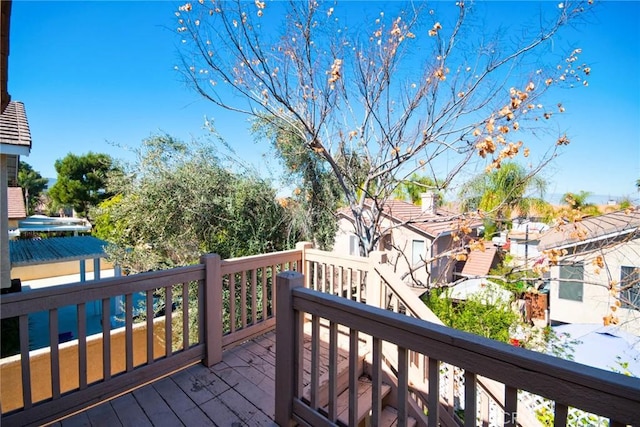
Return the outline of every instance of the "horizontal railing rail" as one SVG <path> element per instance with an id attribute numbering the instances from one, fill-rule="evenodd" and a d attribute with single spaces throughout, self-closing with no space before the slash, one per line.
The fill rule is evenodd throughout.
<path id="1" fill-rule="evenodd" d="M 300 344 L 300 329 L 304 315 L 318 316 L 333 323 L 350 329 L 355 334 L 360 333 L 372 336 L 373 368 L 373 424 L 378 421 L 380 402 L 374 401 L 379 394 L 380 362 L 383 342 L 393 343 L 398 349 L 398 409 L 399 425 L 407 419 L 406 407 L 401 404 L 408 396 L 408 350 L 428 357 L 429 371 L 437 373 L 442 362 L 465 369 L 465 386 L 466 405 L 463 416 L 467 425 L 476 425 L 476 412 L 477 374 L 505 384 L 505 409 L 510 418 L 505 423 L 517 422 L 517 390 L 524 390 L 555 401 L 554 425 L 567 425 L 567 407 L 574 407 L 609 418 L 612 426 L 640 424 L 640 379 L 601 370 L 495 341 L 386 310 L 304 288 L 302 278 L 293 273 L 284 273 L 279 280 L 278 296 L 279 300 L 278 317 L 289 321 L 276 329 L 278 346 L 276 350 L 276 421 L 281 425 L 288 425 L 296 419 L 315 425 L 333 421 L 323 412 L 311 407 L 301 399 L 298 370 L 301 354 L 296 346 Z M 429 387 L 429 425 L 438 425 L 439 415 L 438 375 L 432 375 Z"/>
<path id="2" fill-rule="evenodd" d="M 3 358 L 0 363 L 2 425 L 26 425 L 46 423 L 87 407 L 200 361 L 209 366 L 221 361 L 223 350 L 275 328 L 275 276 L 283 270 L 302 270 L 302 250 L 295 250 L 223 260 L 216 254 L 204 255 L 196 265 L 87 282 L 66 284 L 1 296 L 0 314 L 3 321 L 14 318 L 19 337 L 19 354 Z M 30 317 L 39 313 L 47 320 L 48 345 L 44 348 L 30 349 Z M 60 312 L 73 313 L 74 331 L 70 341 L 62 342 L 59 335 L 61 326 Z"/>
<path id="3" fill-rule="evenodd" d="M 390 265 L 383 263 L 376 263 L 373 268 L 380 278 L 383 286 L 381 292 L 386 301 L 379 306 L 419 319 L 428 321 L 440 325 L 445 325 L 408 286 L 404 285 L 401 278 L 393 270 Z M 440 370 L 440 390 L 441 402 L 445 410 L 441 415 L 441 423 L 450 426 L 455 426 L 463 421 L 457 416 L 457 410 L 464 406 L 464 371 L 458 368 L 444 364 Z M 488 425 L 502 425 L 505 411 L 504 385 L 478 375 L 476 379 L 478 388 L 477 405 L 478 418 Z M 425 409 L 428 390 L 428 358 L 409 352 L 409 365 L 413 385 L 412 390 L 414 399 Z M 524 427 L 538 426 L 539 422 L 531 409 L 521 404 L 518 408 L 518 424 Z M 385 351 L 384 356 L 389 359 L 392 363 L 397 364 L 393 351 L 389 353 Z M 491 413 L 494 422 L 489 422 Z"/>
<path id="4" fill-rule="evenodd" d="M 99 402 L 203 359 L 205 355 L 205 317 L 204 300 L 206 272 L 203 264 L 96 281 L 63 285 L 6 295 L 1 297 L 1 318 L 5 321 L 12 318 L 17 320 L 19 340 L 19 354 L 2 359 L 2 424 L 8 426 L 40 425 Z M 48 346 L 38 350 L 30 350 L 29 316 L 43 311 L 47 319 Z M 76 314 L 73 320 L 75 336 L 70 342 L 61 342 L 59 334 L 60 313 L 63 309 Z M 97 323 L 100 333 L 90 334 L 92 323 Z M 190 299 L 198 305 L 197 311 L 189 303 Z"/>

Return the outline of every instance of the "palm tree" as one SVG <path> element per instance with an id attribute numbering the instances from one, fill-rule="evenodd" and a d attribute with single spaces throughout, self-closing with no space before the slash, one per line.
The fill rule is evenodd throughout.
<path id="1" fill-rule="evenodd" d="M 562 202 L 567 204 L 571 209 L 579 211 L 587 215 L 599 215 L 601 212 L 595 204 L 588 202 L 588 198 L 593 194 L 587 191 L 582 190 L 578 193 L 566 192 L 562 197 Z"/>
<path id="2" fill-rule="evenodd" d="M 460 195 L 463 210 L 481 210 L 489 220 L 498 228 L 509 223 L 514 214 L 529 216 L 532 211 L 544 212 L 548 210 L 549 204 L 543 200 L 546 183 L 543 179 L 527 171 L 522 165 L 512 162 L 504 162 L 498 170 L 479 175 L 463 186 Z M 531 194 L 537 194 L 536 198 Z"/>
<path id="3" fill-rule="evenodd" d="M 417 205 L 421 200 L 421 194 L 430 191 L 435 191 L 439 189 L 438 181 L 428 176 L 422 176 L 414 172 L 408 179 L 401 182 L 394 192 L 395 196 L 404 200 L 408 200 Z M 439 194 L 439 205 L 442 205 L 442 194 Z"/>

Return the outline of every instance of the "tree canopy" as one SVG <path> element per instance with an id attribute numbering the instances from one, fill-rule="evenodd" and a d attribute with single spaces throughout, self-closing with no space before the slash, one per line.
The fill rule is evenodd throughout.
<path id="1" fill-rule="evenodd" d="M 43 178 L 39 172 L 34 170 L 31 165 L 23 161 L 20 161 L 18 175 L 18 185 L 24 190 L 25 200 L 26 198 L 27 214 L 29 215 L 33 214 L 36 206 L 42 193 L 47 187 L 48 178 Z"/>
<path id="2" fill-rule="evenodd" d="M 62 159 L 56 160 L 54 166 L 58 175 L 56 183 L 50 188 L 48 193 L 54 203 L 60 206 L 70 206 L 81 216 L 87 216 L 90 207 L 95 206 L 112 195 L 106 188 L 106 182 L 108 174 L 115 170 L 114 161 L 108 154 L 90 152 L 84 155 L 78 155 L 70 153 Z"/>
<path id="3" fill-rule="evenodd" d="M 262 253 L 290 248 L 298 238 L 295 232 L 289 229 L 289 216 L 285 208 L 278 202 L 274 188 L 267 182 L 249 174 L 234 173 L 224 168 L 212 154 L 211 147 L 186 144 L 164 134 L 144 140 L 135 161 L 122 167 L 121 172 L 111 175 L 106 188 L 115 195 L 92 211 L 96 225 L 96 235 L 112 243 L 111 255 L 121 265 L 133 271 L 140 271 L 193 263 L 204 253 L 216 252 L 224 258 Z"/>
<path id="4" fill-rule="evenodd" d="M 374 15 L 356 12 L 357 2 L 247 2 L 239 1 L 184 3 L 176 13 L 183 75 L 202 96 L 221 107 L 259 119 L 270 120 L 273 126 L 296 134 L 302 148 L 312 154 L 335 179 L 344 202 L 350 209 L 363 255 L 375 249 L 386 230 L 381 226 L 383 206 L 405 178 L 422 169 L 441 177 L 446 188 L 471 161 L 481 159 L 489 171 L 499 168 L 503 160 L 531 154 L 522 131 L 530 126 L 540 130 L 553 122 L 552 115 L 565 109 L 556 99 L 546 104 L 548 91 L 558 87 L 580 86 L 592 70 L 579 60 L 581 49 L 566 45 L 566 55 L 548 60 L 541 59 L 551 43 L 556 51 L 562 48 L 554 36 L 581 16 L 590 2 L 540 3 L 541 16 L 528 16 L 508 32 L 486 27 L 476 19 L 475 8 L 485 7 L 477 2 L 436 3 L 433 9 L 426 3 L 401 5 L 395 2 L 379 3 L 380 11 Z M 539 163 L 549 161 L 556 148 L 570 143 L 565 134 L 540 139 Z M 356 159 L 361 168 L 352 168 L 340 158 Z"/>
<path id="5" fill-rule="evenodd" d="M 523 216 L 527 216 L 534 210 L 541 211 L 547 208 L 548 204 L 544 200 L 544 194 L 546 187 L 546 182 L 533 171 L 527 171 L 524 166 L 514 162 L 503 162 L 500 168 L 488 173 L 483 173 L 476 176 L 462 188 L 460 194 L 463 204 L 463 210 L 481 210 L 483 216 L 498 225 L 510 222 L 514 213 Z"/>

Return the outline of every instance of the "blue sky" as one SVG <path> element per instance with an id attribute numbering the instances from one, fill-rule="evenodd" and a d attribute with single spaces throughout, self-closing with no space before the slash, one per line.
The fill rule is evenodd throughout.
<path id="1" fill-rule="evenodd" d="M 174 12 L 180 3 L 165 1 L 51 1 L 43 2 L 18 0 L 13 2 L 9 67 L 9 90 L 13 99 L 25 102 L 33 140 L 31 156 L 23 158 L 45 177 L 55 177 L 54 161 L 69 153 L 104 152 L 121 159 L 131 159 L 131 153 L 122 147 L 135 147 L 145 138 L 157 133 L 165 132 L 184 140 L 207 137 L 208 133 L 203 127 L 205 116 L 212 118 L 221 136 L 235 145 L 240 155 L 265 174 L 277 169 L 278 163 L 269 156 L 268 144 L 257 144 L 247 130 L 246 117 L 223 111 L 203 99 L 182 82 L 174 67 L 179 61 Z M 592 67 L 588 88 L 564 92 L 562 101 L 567 110 L 560 124 L 573 141 L 543 174 L 549 182 L 548 193 L 586 190 L 602 196 L 639 198 L 634 183 L 640 176 L 640 37 L 640 2 L 602 1 L 588 25 L 581 26 L 562 36 L 584 49 L 581 58 Z M 493 16 L 506 17 L 517 11 L 517 2 L 491 2 Z"/>

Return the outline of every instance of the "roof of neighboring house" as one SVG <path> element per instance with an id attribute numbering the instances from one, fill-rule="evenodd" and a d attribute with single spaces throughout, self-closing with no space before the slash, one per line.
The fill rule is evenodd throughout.
<path id="1" fill-rule="evenodd" d="M 406 223 L 408 227 L 412 228 L 419 232 L 434 237 L 445 234 L 449 234 L 453 231 L 458 229 L 461 215 L 455 213 L 447 210 L 438 208 L 435 214 L 423 211 L 421 207 L 405 201 L 397 200 L 389 200 L 385 202 L 383 213 L 386 216 L 400 223 Z M 353 221 L 353 215 L 350 208 L 346 207 L 339 210 L 337 215 L 341 215 Z M 480 221 L 473 221 L 470 226 L 474 228 L 482 224 Z M 366 203 L 365 206 L 369 207 L 371 203 Z"/>
<path id="2" fill-rule="evenodd" d="M 640 210 L 636 209 L 634 210 L 618 211 L 592 217 L 585 218 L 577 222 L 564 224 L 553 228 L 541 236 L 538 250 L 545 250 L 553 248 L 560 248 L 588 242 L 612 237 L 623 234 L 632 233 L 636 233 L 640 238 Z"/>
<path id="3" fill-rule="evenodd" d="M 490 242 L 485 242 L 485 251 L 477 250 L 472 250 L 468 255 L 462 271 L 460 275 L 470 277 L 484 276 L 488 274 L 493 264 L 493 262 L 497 253 L 497 248 Z"/>
<path id="4" fill-rule="evenodd" d="M 105 241 L 91 236 L 76 236 L 72 237 L 59 237 L 40 239 L 22 239 L 9 241 L 9 250 L 11 263 L 11 267 L 30 265 L 98 258 L 102 258 L 107 257 L 104 248 L 109 244 Z"/>
<path id="5" fill-rule="evenodd" d="M 0 144 L 4 144 L 23 147 L 30 149 L 32 141 L 25 110 L 23 103 L 18 101 L 11 101 L 0 115 Z M 12 154 L 19 154 L 17 153 L 9 153 Z"/>
<path id="6" fill-rule="evenodd" d="M 20 187 L 8 187 L 7 199 L 8 217 L 10 219 L 22 219 L 27 217 L 26 212 L 25 203 L 23 195 L 23 189 Z"/>

